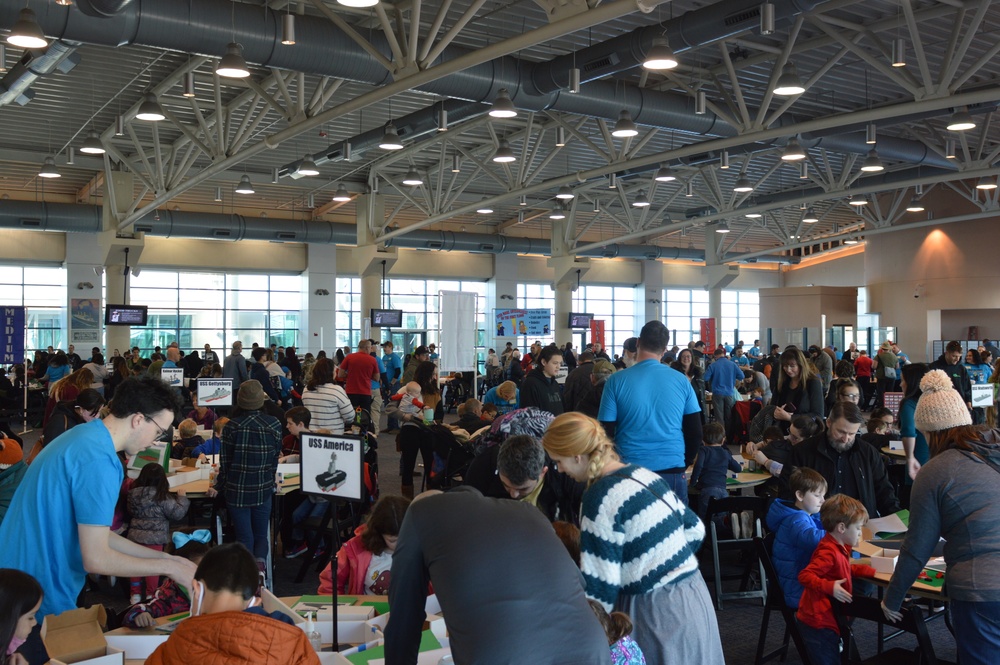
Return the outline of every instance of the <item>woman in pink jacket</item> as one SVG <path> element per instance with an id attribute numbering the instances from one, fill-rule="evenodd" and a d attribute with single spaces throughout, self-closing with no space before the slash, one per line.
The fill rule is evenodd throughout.
<path id="1" fill-rule="evenodd" d="M 386 495 L 374 505 L 366 524 L 358 527 L 353 538 L 346 543 L 337 554 L 337 594 L 362 595 L 387 595 L 390 581 L 392 557 L 401 524 L 410 500 L 401 496 Z M 319 594 L 333 593 L 332 562 L 321 572 Z"/>

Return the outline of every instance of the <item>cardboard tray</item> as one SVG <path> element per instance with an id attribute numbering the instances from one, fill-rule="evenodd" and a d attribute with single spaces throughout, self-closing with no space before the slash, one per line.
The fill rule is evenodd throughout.
<path id="1" fill-rule="evenodd" d="M 41 629 L 41 637 L 50 656 L 51 665 L 85 664 L 90 665 L 122 665 L 124 661 L 124 650 L 109 645 L 105 638 L 102 628 L 108 622 L 103 606 L 98 605 L 83 609 L 70 610 L 57 615 L 51 615 L 44 617 Z"/>

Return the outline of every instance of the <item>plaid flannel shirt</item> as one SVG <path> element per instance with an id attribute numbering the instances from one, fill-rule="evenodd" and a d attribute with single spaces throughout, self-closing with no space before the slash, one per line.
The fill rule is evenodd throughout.
<path id="1" fill-rule="evenodd" d="M 219 470 L 216 487 L 225 497 L 229 505 L 236 507 L 251 507 L 260 505 L 270 500 L 275 490 L 275 477 L 281 446 L 282 424 L 274 417 L 259 411 L 253 411 L 234 418 L 224 427 L 221 437 L 222 443 Z"/>

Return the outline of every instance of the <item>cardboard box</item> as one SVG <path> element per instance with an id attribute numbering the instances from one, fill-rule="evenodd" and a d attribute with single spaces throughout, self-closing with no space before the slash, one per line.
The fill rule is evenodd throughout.
<path id="1" fill-rule="evenodd" d="M 41 637 L 50 656 L 52 665 L 84 664 L 89 665 L 124 665 L 124 651 L 108 645 L 101 627 L 106 625 L 107 619 L 104 607 L 99 605 L 88 608 L 70 610 L 58 615 L 49 615 L 44 618 L 41 629 Z"/>
<path id="2" fill-rule="evenodd" d="M 892 574 L 894 570 L 899 554 L 899 550 L 891 549 L 883 549 L 879 555 L 871 556 L 871 565 L 878 573 Z"/>
<path id="3" fill-rule="evenodd" d="M 125 659 L 134 660 L 145 660 L 155 651 L 158 646 L 167 641 L 169 634 L 152 630 L 136 630 L 124 629 L 106 635 L 106 640 L 109 646 L 123 651 Z"/>
<path id="4" fill-rule="evenodd" d="M 170 488 L 175 488 L 193 482 L 204 480 L 208 480 L 210 476 L 211 468 L 206 466 L 195 468 L 185 466 L 179 468 L 176 472 L 168 475 L 168 483 Z"/>

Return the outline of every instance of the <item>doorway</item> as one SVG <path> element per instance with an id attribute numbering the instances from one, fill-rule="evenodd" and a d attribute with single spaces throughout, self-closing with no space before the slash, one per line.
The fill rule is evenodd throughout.
<path id="1" fill-rule="evenodd" d="M 427 342 L 427 330 L 392 330 L 391 337 L 395 352 L 400 354 L 404 359 L 415 350 L 418 346 L 425 346 Z"/>

